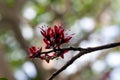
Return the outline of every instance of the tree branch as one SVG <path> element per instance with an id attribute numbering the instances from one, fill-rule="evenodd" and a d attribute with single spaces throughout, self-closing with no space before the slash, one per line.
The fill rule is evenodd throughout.
<path id="1" fill-rule="evenodd" d="M 51 75 L 51 77 L 47 80 L 53 80 L 53 78 L 54 78 L 60 73 L 73 63 L 75 60 L 85 54 L 96 51 L 100 50 L 107 49 L 115 47 L 120 46 L 120 42 L 115 42 L 117 43 L 113 43 L 101 46 L 95 47 L 87 48 L 84 50 L 83 50 L 80 52 L 70 60 L 61 68 L 57 71 Z"/>

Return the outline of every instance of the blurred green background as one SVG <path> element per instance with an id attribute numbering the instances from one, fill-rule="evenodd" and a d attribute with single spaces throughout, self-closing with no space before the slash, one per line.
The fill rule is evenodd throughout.
<path id="1" fill-rule="evenodd" d="M 32 45 L 40 47 L 44 47 L 45 45 L 42 41 L 42 36 L 41 36 L 39 27 L 44 26 L 51 26 L 61 24 L 63 24 L 65 29 L 70 31 L 71 33 L 75 33 L 75 34 L 70 42 L 68 46 L 81 47 L 92 47 L 114 42 L 120 42 L 120 0 L 0 0 L 0 78 L 6 78 L 9 80 L 47 80 L 50 75 L 64 65 L 70 58 L 76 54 L 78 53 L 76 52 L 70 51 L 65 55 L 65 59 L 58 58 L 60 59 L 51 61 L 48 65 L 45 61 L 41 61 L 40 59 L 29 59 L 27 49 Z M 118 47 L 116 48 L 95 52 L 88 54 L 87 54 L 76 60 L 75 62 L 59 75 L 54 79 L 57 80 L 111 80 L 120 80 L 120 48 Z"/>

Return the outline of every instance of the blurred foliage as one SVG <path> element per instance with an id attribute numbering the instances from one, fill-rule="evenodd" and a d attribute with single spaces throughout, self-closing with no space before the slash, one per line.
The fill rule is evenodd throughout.
<path id="1" fill-rule="evenodd" d="M 5 78 L 4 78 L 0 78 L 0 80 L 9 80 Z"/>
<path id="2" fill-rule="evenodd" d="M 14 5 L 15 1 L 16 0 L 5 0 L 6 4 L 10 7 L 12 7 Z"/>
<path id="3" fill-rule="evenodd" d="M 73 46 L 77 44 L 77 46 L 81 43 L 86 41 L 87 42 L 92 43 L 89 41 L 96 38 L 99 41 L 101 41 L 101 44 L 107 42 L 102 42 L 102 39 L 105 39 L 101 37 L 98 38 L 104 27 L 104 26 L 109 25 L 117 25 L 120 29 L 120 8 L 119 10 L 120 4 L 120 0 L 25 0 L 25 3 L 21 5 L 22 7 L 19 12 L 17 11 L 16 13 L 22 13 L 19 15 L 21 23 L 18 25 L 27 23 L 31 29 L 32 28 L 33 31 L 36 31 L 33 29 L 35 29 L 37 25 L 44 23 L 48 25 L 51 25 L 58 21 L 59 23 L 59 21 L 68 28 L 74 27 L 72 26 L 78 21 L 79 21 L 85 17 L 87 17 L 93 19 L 95 22 L 95 28 L 89 32 L 82 30 L 78 31 L 80 32 L 77 36 L 76 38 L 80 38 L 79 37 L 79 36 L 83 36 L 79 39 L 78 39 L 79 41 L 76 40 L 76 44 L 73 45 Z M 5 26 L 0 26 L 0 44 L 3 48 L 4 53 L 5 51 L 5 56 L 10 64 L 12 68 L 13 72 L 17 69 L 21 69 L 21 68 L 26 61 L 28 61 L 28 56 L 25 48 L 23 50 L 21 42 L 16 38 L 19 38 L 14 35 L 17 33 L 13 32 L 14 28 L 13 27 Z M 84 80 L 91 79 L 91 76 L 95 76 L 96 78 L 96 74 L 92 71 L 91 67 L 90 67 L 86 69 L 81 73 L 78 74 L 81 75 L 83 79 Z M 41 37 L 39 38 L 36 32 L 33 32 L 34 37 L 33 35 L 32 39 L 29 39 L 25 41 L 31 43 L 27 45 L 29 45 L 33 43 L 37 44 L 37 46 L 41 46 L 41 43 L 37 43 L 41 40 Z M 31 8 L 34 12 L 35 10 L 35 17 L 31 19 L 27 19 L 23 13 L 29 8 Z M 4 3 L 10 8 L 14 7 L 14 6 L 18 0 L 1 0 L 0 3 L 2 4 Z M 111 42 L 118 41 L 120 41 L 120 38 L 118 33 L 118 36 L 114 38 Z M 4 21 L 4 18 L 6 19 L 7 18 L 2 16 L 4 15 L 2 14 L 0 14 L 0 22 Z M 116 48 L 111 51 L 120 51 L 120 49 L 118 48 Z M 106 54 L 98 59 L 104 59 L 105 57 L 108 53 Z M 105 24 L 106 18 L 107 15 L 107 20 L 110 16 L 110 20 L 108 20 Z M 31 78 L 28 80 L 35 80 L 38 78 Z M 0 80 L 6 80 L 8 79 L 0 78 Z M 2 13 L 2 9 L 0 8 L 0 13 Z M 20 27 L 19 27 L 21 32 L 22 34 L 22 31 Z M 11 20 L 7 22 L 9 24 Z M 4 7 L 1 5 L 0 5 L 0 7 Z M 32 13 L 27 13 L 28 15 Z M 80 27 L 82 26 L 77 25 Z M 42 73 L 39 74 L 43 75 Z M 8 21 L 9 19 L 9 18 L 7 19 Z M 112 33 L 113 32 L 109 33 L 112 34 Z M 107 68 L 110 69 L 110 68 L 111 67 Z M 20 0 L 23 1 L 24 1 L 24 0 Z M 86 24 L 88 23 L 83 23 Z M 24 27 L 26 26 L 21 26 Z"/>

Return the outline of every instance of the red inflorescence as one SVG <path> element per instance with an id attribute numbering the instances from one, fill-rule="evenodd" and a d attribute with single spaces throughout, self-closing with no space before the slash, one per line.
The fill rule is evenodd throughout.
<path id="1" fill-rule="evenodd" d="M 57 27 L 56 24 L 53 28 L 49 27 L 45 28 L 47 29 L 40 28 L 41 30 L 40 31 L 43 36 L 43 40 L 46 45 L 45 49 L 46 48 L 47 49 L 60 49 L 60 46 L 64 43 L 68 43 L 72 37 L 72 35 L 65 34 L 65 31 L 62 25 L 58 25 Z M 47 54 L 46 54 L 43 56 L 40 55 L 40 54 L 42 50 L 42 48 L 38 49 L 35 48 L 37 47 L 32 46 L 32 47 L 28 49 L 30 54 L 30 58 L 33 58 L 38 57 L 43 60 L 47 60 L 45 61 L 49 63 L 49 60 L 53 59 L 53 58 L 61 56 L 61 58 L 64 58 L 64 54 L 68 51 L 67 50 L 63 51 L 57 51 L 51 56 L 50 56 Z"/>
<path id="2" fill-rule="evenodd" d="M 43 41 L 44 41 L 46 45 L 46 49 L 55 48 L 59 48 L 61 44 L 66 43 L 68 43 L 72 37 L 70 34 L 70 36 L 66 35 L 65 34 L 64 28 L 61 26 L 56 26 L 55 24 L 54 28 L 48 27 L 46 30 L 42 29 L 40 30 L 42 31 L 40 31 L 44 38 L 43 37 Z"/>

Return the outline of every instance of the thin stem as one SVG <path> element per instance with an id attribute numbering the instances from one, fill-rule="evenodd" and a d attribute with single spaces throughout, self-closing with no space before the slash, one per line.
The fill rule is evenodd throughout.
<path id="1" fill-rule="evenodd" d="M 113 43 L 101 46 L 95 47 L 87 48 L 83 50 L 80 51 L 82 52 L 80 52 L 66 63 L 66 64 L 57 71 L 51 75 L 51 77 L 47 80 L 53 80 L 53 78 L 54 78 L 60 73 L 73 63 L 74 61 L 83 55 L 88 53 L 100 50 L 107 49 L 115 47 L 120 46 L 120 42 L 115 42 L 117 43 Z"/>
<path id="2" fill-rule="evenodd" d="M 41 54 L 47 54 L 52 52 L 61 51 L 69 50 L 78 51 L 86 50 L 86 49 L 78 47 L 79 48 L 70 47 L 68 48 L 54 49 L 49 51 L 38 53 Z"/>
<path id="3" fill-rule="evenodd" d="M 68 48 L 64 48 L 60 49 L 62 48 L 58 49 L 53 49 L 49 51 L 43 52 L 36 52 L 38 53 L 34 55 L 34 58 L 38 58 L 42 55 L 40 54 L 48 54 L 52 52 L 63 51 L 68 50 L 79 51 L 86 50 L 86 49 L 78 47 L 79 48 L 70 47 Z M 63 54 L 61 53 L 60 53 L 61 55 Z M 58 56 L 57 55 L 57 57 L 58 57 Z"/>
<path id="4" fill-rule="evenodd" d="M 71 47 L 67 48 L 53 49 L 49 51 L 43 52 L 39 52 L 41 53 L 37 52 L 39 53 L 35 55 L 35 58 L 40 58 L 38 57 L 42 54 L 48 54 L 52 52 L 61 51 L 69 50 L 78 51 L 89 51 L 89 53 L 92 49 L 92 51 L 95 50 L 95 51 L 98 50 L 106 49 L 114 47 L 120 45 L 120 42 L 116 43 L 113 43 L 101 46 L 96 47 L 92 47 L 91 49 L 91 47 L 85 48 L 77 47 L 79 48 Z M 62 54 L 62 53 L 61 52 L 61 54 Z"/>

